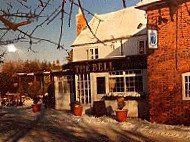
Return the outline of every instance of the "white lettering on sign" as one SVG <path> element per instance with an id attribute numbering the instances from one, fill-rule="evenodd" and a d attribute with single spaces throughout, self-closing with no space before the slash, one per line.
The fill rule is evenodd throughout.
<path id="1" fill-rule="evenodd" d="M 96 72 L 109 71 L 113 71 L 114 69 L 112 65 L 112 62 L 98 62 L 100 63 L 95 63 L 84 65 L 76 65 L 75 68 L 75 73 L 79 74 L 77 73 L 84 73 L 92 71 L 90 72 Z"/>

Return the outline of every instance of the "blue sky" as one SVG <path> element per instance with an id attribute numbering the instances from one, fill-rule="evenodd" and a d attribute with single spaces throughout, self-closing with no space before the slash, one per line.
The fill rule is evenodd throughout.
<path id="1" fill-rule="evenodd" d="M 15 44 L 18 49 L 16 53 L 8 53 L 6 59 L 7 60 L 19 60 L 17 59 L 26 60 L 26 59 L 31 60 L 36 59 L 49 61 L 51 62 L 57 59 L 59 59 L 61 63 L 65 63 L 65 58 L 67 55 L 65 51 L 63 50 L 58 50 L 55 45 L 54 45 L 44 42 L 41 43 L 33 46 L 33 49 L 38 53 L 34 53 L 30 51 L 28 53 L 28 49 L 29 45 L 26 43 L 19 43 Z M 93 13 L 101 14 L 110 12 L 118 10 L 123 8 L 122 4 L 122 0 L 81 0 L 83 7 L 87 9 Z M 76 30 L 75 15 L 77 14 L 78 8 L 79 7 L 74 6 L 73 11 L 73 13 L 71 21 L 71 27 L 68 26 L 68 17 L 69 16 L 65 15 L 64 26 L 64 30 L 62 39 L 62 43 L 63 43 L 65 48 L 70 49 L 70 46 L 75 39 L 76 37 Z M 60 17 L 57 17 L 50 25 L 40 28 L 39 29 L 35 34 L 37 36 L 43 37 L 44 38 L 48 38 L 56 42 L 58 41 L 60 28 Z M 127 6 L 131 6 L 136 4 L 140 0 L 126 0 Z M 58 5 L 59 4 L 61 0 L 54 0 L 54 5 L 49 7 L 48 10 L 49 11 L 53 10 L 54 6 Z M 25 30 L 30 31 L 35 25 L 35 23 L 28 25 L 22 28 Z M 28 0 L 29 3 L 33 5 L 35 4 L 37 0 Z M 66 11 L 69 12 L 69 4 L 66 4 Z M 92 18 L 89 14 L 87 17 L 88 21 Z M 0 7 L 1 8 L 5 7 L 5 5 L 1 4 Z M 4 1 L 6 0 L 0 0 L 0 1 Z M 8 0 L 6 1 L 11 1 L 12 0 Z"/>

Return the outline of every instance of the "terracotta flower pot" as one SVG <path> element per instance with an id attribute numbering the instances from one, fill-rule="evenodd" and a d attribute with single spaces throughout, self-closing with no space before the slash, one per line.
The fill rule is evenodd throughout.
<path id="1" fill-rule="evenodd" d="M 117 110 L 116 112 L 117 120 L 120 122 L 126 122 L 127 118 L 128 110 L 126 109 L 122 110 Z"/>
<path id="2" fill-rule="evenodd" d="M 73 109 L 75 109 L 73 111 L 75 116 L 82 116 L 83 108 L 82 106 L 78 105 L 74 105 Z"/>
<path id="3" fill-rule="evenodd" d="M 33 111 L 33 112 L 37 112 L 41 111 L 41 104 L 34 104 L 32 105 Z"/>

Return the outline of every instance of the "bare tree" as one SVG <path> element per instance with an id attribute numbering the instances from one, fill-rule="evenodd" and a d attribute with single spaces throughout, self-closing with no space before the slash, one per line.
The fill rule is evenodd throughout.
<path id="1" fill-rule="evenodd" d="M 70 28 L 73 8 L 73 6 L 82 8 L 81 9 L 82 13 L 85 18 L 85 19 L 87 26 L 94 37 L 95 38 L 101 43 L 101 39 L 99 39 L 91 28 L 87 21 L 85 14 L 86 13 L 97 18 L 98 19 L 95 15 L 85 8 L 81 4 L 80 0 L 58 0 L 60 1 L 52 0 L 35 0 L 35 2 L 31 3 L 31 1 L 27 0 L 1 0 L 4 2 L 0 2 L 4 5 L 0 10 L 0 46 L 18 42 L 25 42 L 29 43 L 29 45 L 28 49 L 32 51 L 34 51 L 32 47 L 33 44 L 37 44 L 41 42 L 47 42 L 49 43 L 57 46 L 57 49 L 62 49 L 68 52 L 68 49 L 64 47 L 62 43 L 63 33 L 63 25 L 65 21 L 65 16 L 68 16 L 68 21 L 67 21 Z M 52 41 L 51 39 L 39 37 L 36 33 L 39 31 L 39 28 L 48 26 L 51 22 L 53 22 L 56 18 L 60 18 L 61 19 L 60 26 L 59 37 L 58 41 Z M 68 12 L 64 9 L 66 4 L 70 4 L 70 8 Z M 31 31 L 27 31 L 25 27 L 29 26 L 33 27 Z M 0 61 L 5 54 L 4 52 L 3 52 L 4 53 L 0 53 Z M 126 7 L 126 5 L 125 0 L 122 0 L 123 6 Z M 99 18 L 100 22 L 102 21 Z"/>

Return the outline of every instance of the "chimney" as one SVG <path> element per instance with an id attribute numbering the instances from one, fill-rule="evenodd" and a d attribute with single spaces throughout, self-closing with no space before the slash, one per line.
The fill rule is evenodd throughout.
<path id="1" fill-rule="evenodd" d="M 76 16 L 76 24 L 77 32 L 77 36 L 78 36 L 86 25 L 85 18 L 83 17 L 81 9 L 79 7 L 78 14 Z"/>

